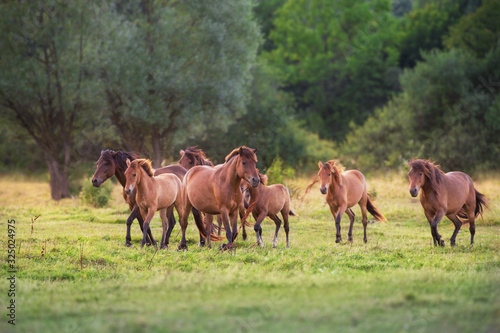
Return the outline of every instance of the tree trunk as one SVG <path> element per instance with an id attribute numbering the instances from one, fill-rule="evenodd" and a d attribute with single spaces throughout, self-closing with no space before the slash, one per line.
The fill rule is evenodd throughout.
<path id="1" fill-rule="evenodd" d="M 153 167 L 155 168 L 159 168 L 161 167 L 162 157 L 162 144 L 161 140 L 162 140 L 161 136 L 158 130 L 154 128 L 153 130 L 152 137 L 153 157 Z"/>
<path id="2" fill-rule="evenodd" d="M 69 183 L 68 179 L 67 174 L 61 171 L 61 167 L 57 161 L 50 154 L 46 153 L 45 158 L 47 165 L 49 169 L 50 179 L 51 195 L 53 200 L 59 200 L 65 198 L 70 198 L 71 196 L 69 190 Z"/>

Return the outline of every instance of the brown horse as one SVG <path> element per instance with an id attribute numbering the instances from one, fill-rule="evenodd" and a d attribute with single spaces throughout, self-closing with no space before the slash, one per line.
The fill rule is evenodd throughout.
<path id="1" fill-rule="evenodd" d="M 108 179 L 114 175 L 124 188 L 126 182 L 124 171 L 127 169 L 126 159 L 132 161 L 137 158 L 137 155 L 121 151 L 102 150 L 101 155 L 96 164 L 96 170 L 92 179 L 93 186 L 98 187 Z M 134 219 L 138 220 L 142 233 L 143 231 L 143 220 L 141 216 L 140 211 L 135 199 L 136 194 L 134 190 L 130 194 L 126 194 L 124 189 L 123 194 L 125 200 L 129 205 L 129 207 L 132 211 L 126 222 L 127 226 L 126 245 L 131 247 L 131 238 L 130 229 Z M 154 171 L 156 176 L 165 173 L 170 173 L 174 174 L 182 181 L 183 178 L 187 171 L 182 166 L 176 165 L 172 165 L 160 168 Z M 168 216 L 169 226 L 173 229 L 176 222 L 173 215 Z M 196 221 L 201 221 L 201 215 L 197 210 L 193 210 L 193 215 Z M 156 244 L 149 228 L 148 234 L 153 244 Z M 204 238 L 200 234 L 200 242 L 203 246 L 205 242 Z M 147 239 L 147 244 L 150 242 Z"/>
<path id="2" fill-rule="evenodd" d="M 451 246 L 455 246 L 456 237 L 461 227 L 462 221 L 458 218 L 460 217 L 468 220 L 471 237 L 471 245 L 473 244 L 475 232 L 475 220 L 478 215 L 482 215 L 483 207 L 487 207 L 487 202 L 485 196 L 476 190 L 470 177 L 466 174 L 462 172 L 450 172 L 445 174 L 440 168 L 429 160 L 413 159 L 408 163 L 411 168 L 409 172 L 410 193 L 412 197 L 416 197 L 421 189 L 420 202 L 424 210 L 424 213 L 431 227 L 431 232 L 435 247 L 437 244 L 444 246 L 445 244 L 437 230 L 437 225 L 444 216 L 448 217 L 455 225 L 455 230 L 450 240 Z"/>
<path id="3" fill-rule="evenodd" d="M 201 165 L 210 166 L 214 166 L 214 164 L 206 157 L 205 153 L 201 149 L 196 146 L 192 146 L 194 147 L 189 147 L 185 150 L 179 150 L 181 157 L 177 163 L 182 166 L 187 170 L 188 170 L 195 166 Z M 217 232 L 219 236 L 223 230 L 222 225 L 223 223 L 220 214 L 217 217 Z M 245 213 L 245 209 L 243 204 L 239 208 L 239 213 L 241 219 Z M 242 234 L 243 240 L 246 240 L 247 235 L 244 223 L 243 228 Z M 213 216 L 210 215 L 206 217 L 206 223 L 208 223 L 208 218 L 213 220 Z M 223 164 L 215 166 L 220 168 Z"/>
<path id="4" fill-rule="evenodd" d="M 137 159 L 131 162 L 126 161 L 128 167 L 125 172 L 126 179 L 125 192 L 129 194 L 136 189 L 136 202 L 144 222 L 143 239 L 141 243 L 141 247 L 145 245 L 150 223 L 155 214 L 159 209 L 162 222 L 162 235 L 161 248 L 168 247 L 165 241 L 168 227 L 167 222 L 167 215 L 172 215 L 174 206 L 179 213 L 182 201 L 181 192 L 182 186 L 181 182 L 177 176 L 172 174 L 166 173 L 154 177 L 154 170 L 151 165 L 151 161 L 144 159 Z"/>
<path id="5" fill-rule="evenodd" d="M 289 249 L 289 215 L 295 216 L 294 212 L 290 210 L 290 196 L 288 190 L 284 185 L 278 184 L 267 186 L 266 185 L 268 179 L 267 176 L 259 173 L 260 183 L 256 188 L 251 187 L 247 180 L 243 179 L 241 183 L 242 189 L 247 190 L 250 196 L 248 204 L 250 206 L 255 203 L 257 203 L 252 210 L 252 214 L 256 222 L 254 226 L 254 229 L 256 233 L 257 243 L 262 247 L 264 247 L 262 236 L 262 229 L 261 224 L 266 217 L 270 218 L 275 222 L 276 226 L 275 234 L 273 240 L 273 248 L 277 248 L 277 237 L 281 224 L 281 220 L 277 217 L 278 213 L 281 213 L 284 223 L 284 227 L 286 235 L 286 248 Z"/>
<path id="6" fill-rule="evenodd" d="M 340 168 L 336 166 L 334 161 L 331 160 L 323 164 L 320 160 L 318 164 L 320 169 L 318 176 L 321 182 L 320 190 L 322 194 L 326 194 L 326 201 L 335 220 L 336 228 L 336 244 L 341 242 L 341 229 L 340 222 L 345 211 L 350 219 L 350 225 L 348 235 L 348 241 L 353 242 L 352 231 L 355 218 L 355 215 L 351 208 L 358 203 L 360 207 L 362 215 L 362 222 L 364 230 L 364 242 L 367 243 L 366 227 L 367 229 L 367 210 L 379 221 L 386 221 L 386 219 L 380 211 L 373 205 L 367 192 L 365 177 L 359 170 L 351 170 L 343 172 Z"/>
<path id="7" fill-rule="evenodd" d="M 184 205 L 181 214 L 182 239 L 178 249 L 187 249 L 185 234 L 187 224 L 187 220 L 191 206 L 204 213 L 214 215 L 221 214 L 225 229 L 228 242 L 228 248 L 231 249 L 233 241 L 237 234 L 237 223 L 238 209 L 242 201 L 242 194 L 240 188 L 241 179 L 247 179 L 253 187 L 257 187 L 260 181 L 256 165 L 257 161 L 256 150 L 243 146 L 234 150 L 226 157 L 226 161 L 221 167 L 217 168 L 202 166 L 196 166 L 189 170 L 183 181 L 183 201 Z M 210 218 L 206 227 L 209 233 L 212 227 Z M 207 243 L 210 247 L 210 238 Z"/>

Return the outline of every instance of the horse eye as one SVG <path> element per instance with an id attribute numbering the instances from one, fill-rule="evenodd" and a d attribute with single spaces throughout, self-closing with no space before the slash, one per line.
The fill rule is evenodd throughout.
<path id="1" fill-rule="evenodd" d="M 136 177 L 136 174 L 133 174 L 134 177 Z"/>
<path id="2" fill-rule="evenodd" d="M 243 165 L 246 165 L 246 162 L 242 162 Z"/>
<path id="3" fill-rule="evenodd" d="M 419 173 L 419 176 L 422 176 L 423 174 L 424 173 Z"/>
<path id="4" fill-rule="evenodd" d="M 331 176 L 331 173 L 329 173 L 328 176 Z"/>

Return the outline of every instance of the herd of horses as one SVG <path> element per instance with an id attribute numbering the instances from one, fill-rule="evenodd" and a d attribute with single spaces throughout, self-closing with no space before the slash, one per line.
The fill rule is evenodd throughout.
<path id="1" fill-rule="evenodd" d="M 290 196 L 287 188 L 281 184 L 267 185 L 267 177 L 257 170 L 257 150 L 242 146 L 228 154 L 223 164 L 214 165 L 198 147 L 191 147 L 180 151 L 181 157 L 177 164 L 155 169 L 151 165 L 151 160 L 137 158 L 136 154 L 121 151 L 103 150 L 96 164 L 96 170 L 92 178 L 92 185 L 99 187 L 108 179 L 115 176 L 123 187 L 123 195 L 132 212 L 127 220 L 126 246 L 131 246 L 130 228 L 133 221 L 137 218 L 143 235 L 141 246 L 157 244 L 151 232 L 150 224 L 156 212 L 160 211 L 162 226 L 162 237 L 159 248 L 168 248 L 170 236 L 175 225 L 174 208 L 178 213 L 182 234 L 178 250 L 187 250 L 186 231 L 189 216 L 191 212 L 200 235 L 200 246 L 211 246 L 211 241 L 222 241 L 221 231 L 225 230 L 228 243 L 220 246 L 224 249 L 233 249 L 233 243 L 241 229 L 245 241 L 248 214 L 252 214 L 255 220 L 254 228 L 258 245 L 264 247 L 261 224 L 267 216 L 276 223 L 276 228 L 273 240 L 273 247 L 277 248 L 277 238 L 282 222 L 278 215 L 283 219 L 287 250 L 289 246 L 289 216 L 296 216 L 290 207 Z M 468 222 L 473 245 L 475 232 L 475 220 L 487 205 L 485 196 L 476 190 L 470 177 L 462 172 L 450 172 L 445 174 L 440 168 L 429 160 L 414 159 L 409 162 L 410 195 L 415 198 L 420 193 L 420 201 L 431 229 L 434 245 L 445 246 L 444 241 L 437 230 L 437 225 L 445 215 L 455 224 L 455 230 L 451 238 L 451 246 L 455 245 L 456 237 L 462 225 Z M 320 192 L 324 194 L 335 222 L 337 243 L 342 241 L 340 221 L 345 212 L 350 220 L 348 241 L 353 242 L 352 232 L 355 216 L 352 207 L 358 204 L 361 210 L 365 244 L 367 240 L 367 211 L 377 220 L 382 222 L 387 220 L 373 204 L 373 198 L 368 192 L 364 175 L 358 170 L 344 171 L 332 161 L 318 163 L 319 171 L 312 185 L 320 180 Z M 212 224 L 215 215 L 218 226 Z M 242 221 L 238 229 L 238 216 Z"/>

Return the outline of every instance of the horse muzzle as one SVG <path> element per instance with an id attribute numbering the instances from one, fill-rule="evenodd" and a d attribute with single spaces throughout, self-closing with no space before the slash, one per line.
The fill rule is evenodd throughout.
<path id="1" fill-rule="evenodd" d="M 102 182 L 100 179 L 94 178 L 92 180 L 92 185 L 95 187 L 101 187 L 99 186 L 103 183 Z"/>
<path id="2" fill-rule="evenodd" d="M 249 182 L 252 187 L 255 188 L 259 185 L 260 181 L 260 178 L 258 177 L 252 177 L 250 181 Z"/>
<path id="3" fill-rule="evenodd" d="M 320 187 L 320 191 L 322 194 L 326 194 L 327 192 L 327 187 Z"/>
<path id="4" fill-rule="evenodd" d="M 417 197 L 419 190 L 418 188 L 411 188 L 409 191 L 412 197 Z"/>

